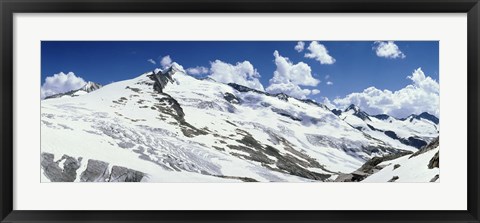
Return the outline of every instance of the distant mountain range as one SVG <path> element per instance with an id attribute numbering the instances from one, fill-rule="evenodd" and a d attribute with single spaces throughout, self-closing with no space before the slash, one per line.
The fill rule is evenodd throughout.
<path id="1" fill-rule="evenodd" d="M 48 97 L 41 102 L 42 108 L 42 181 L 91 181 L 114 182 L 124 181 L 161 182 L 234 182 L 238 181 L 293 182 L 334 181 L 354 172 L 373 159 L 380 157 L 401 157 L 420 151 L 439 138 L 439 119 L 428 113 L 412 115 L 404 119 L 398 119 L 385 115 L 369 115 L 353 104 L 344 110 L 331 110 L 326 106 L 311 100 L 300 100 L 285 94 L 270 94 L 233 83 L 225 84 L 209 79 L 198 79 L 186 74 L 181 67 L 174 65 L 166 69 L 147 72 L 134 79 L 117 82 L 104 86 L 90 82 L 80 89 Z M 439 172 L 439 168 L 424 170 L 426 176 L 412 179 L 421 182 L 429 182 Z M 361 179 L 377 179 L 374 174 Z M 405 172 L 402 179 L 409 179 Z M 383 182 L 384 178 L 378 178 L 378 182 Z"/>
<path id="2" fill-rule="evenodd" d="M 56 94 L 49 96 L 45 97 L 45 99 L 57 98 L 66 97 L 75 97 L 86 94 L 99 89 L 103 86 L 102 85 L 92 82 L 89 81 L 82 87 L 78 89 L 70 91 L 63 93 Z"/>

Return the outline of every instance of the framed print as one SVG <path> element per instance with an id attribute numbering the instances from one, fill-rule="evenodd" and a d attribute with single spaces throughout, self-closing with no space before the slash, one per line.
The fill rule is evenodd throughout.
<path id="1" fill-rule="evenodd" d="M 273 222 L 368 222 L 380 220 L 406 222 L 479 222 L 478 167 L 478 41 L 479 1 L 337 1 L 190 1 L 1 1 L 2 132 L 1 137 L 1 222 L 74 222 L 142 222 Z"/>

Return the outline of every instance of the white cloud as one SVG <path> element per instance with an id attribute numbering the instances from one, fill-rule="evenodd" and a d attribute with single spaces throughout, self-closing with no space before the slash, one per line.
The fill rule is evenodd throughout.
<path id="1" fill-rule="evenodd" d="M 327 97 L 323 97 L 323 101 L 322 104 L 326 105 L 330 110 L 337 109 L 337 108 Z"/>
<path id="2" fill-rule="evenodd" d="M 271 84 L 267 89 L 268 92 L 274 94 L 280 93 L 284 93 L 291 96 L 296 98 L 305 99 L 308 95 L 312 94 L 312 91 L 308 89 L 303 89 L 297 85 L 290 82 L 291 83 L 281 83 Z"/>
<path id="3" fill-rule="evenodd" d="M 188 68 L 186 69 L 187 73 L 191 75 L 196 75 L 207 74 L 209 71 L 210 70 L 206 67 L 200 66 L 196 66 L 198 67 Z"/>
<path id="4" fill-rule="evenodd" d="M 326 84 L 329 85 L 333 85 L 333 82 L 329 81 L 327 81 Z"/>
<path id="5" fill-rule="evenodd" d="M 48 96 L 54 95 L 55 94 L 67 92 L 72 90 L 76 90 L 84 86 L 86 83 L 84 79 L 80 77 L 78 77 L 72 72 L 66 73 L 61 72 L 52 76 L 47 76 L 44 83 L 41 87 L 41 97 L 42 99 Z"/>
<path id="6" fill-rule="evenodd" d="M 305 43 L 303 41 L 299 41 L 295 47 L 293 48 L 298 52 L 302 52 L 304 49 Z"/>
<path id="7" fill-rule="evenodd" d="M 308 58 L 314 59 L 318 61 L 322 64 L 331 64 L 335 63 L 335 59 L 331 56 L 330 56 L 328 51 L 324 45 L 319 43 L 316 41 L 312 41 L 307 49 L 308 50 L 311 52 L 304 55 L 307 59 Z"/>
<path id="8" fill-rule="evenodd" d="M 285 93 L 291 96 L 299 98 L 305 98 L 313 92 L 308 89 L 303 89 L 299 86 L 316 86 L 321 82 L 312 76 L 312 71 L 309 65 L 305 63 L 301 62 L 294 64 L 286 57 L 281 56 L 277 50 L 274 53 L 276 68 L 273 77 L 269 80 L 270 86 L 266 90 L 271 93 Z"/>
<path id="9" fill-rule="evenodd" d="M 419 114 L 423 112 L 427 112 L 438 117 L 439 115 L 439 85 L 437 81 L 425 75 L 421 68 L 417 68 L 412 74 L 413 75 L 406 77 L 412 81 L 412 83 L 404 88 L 393 92 L 389 90 L 381 90 L 374 87 L 370 87 L 359 93 L 352 93 L 343 98 L 334 99 L 334 103 L 339 107 L 344 108 L 351 104 L 354 104 L 358 106 L 363 110 L 370 114 L 387 114 L 399 118 L 403 118 L 413 114 Z"/>
<path id="10" fill-rule="evenodd" d="M 316 86 L 321 82 L 312 76 L 312 72 L 311 68 L 307 63 L 301 62 L 294 64 L 286 57 L 281 56 L 278 51 L 275 51 L 274 54 L 276 67 L 276 71 L 274 71 L 274 75 L 270 81 L 276 83 L 287 83 L 291 82 L 297 85 L 310 86 Z"/>
<path id="11" fill-rule="evenodd" d="M 320 90 L 316 89 L 313 89 L 311 92 L 312 95 L 315 95 L 320 93 Z"/>
<path id="12" fill-rule="evenodd" d="M 171 66 L 172 62 L 172 60 L 168 54 L 167 56 L 164 56 L 160 61 L 160 65 L 163 67 L 161 68 L 166 68 L 170 66 Z"/>
<path id="13" fill-rule="evenodd" d="M 182 65 L 181 65 L 176 62 L 173 62 L 169 65 L 175 68 L 177 69 L 175 70 L 182 71 L 180 72 L 186 73 L 186 72 Z"/>
<path id="14" fill-rule="evenodd" d="M 148 59 L 147 61 L 153 64 L 156 64 L 155 60 L 151 59 Z"/>
<path id="15" fill-rule="evenodd" d="M 388 58 L 392 59 L 401 58 L 405 58 L 406 56 L 393 41 L 385 41 L 387 42 L 381 41 L 376 41 L 373 48 L 376 51 L 376 55 L 380 57 Z"/>
<path id="16" fill-rule="evenodd" d="M 260 75 L 250 62 L 248 61 L 239 62 L 235 65 L 230 64 L 219 60 L 215 60 L 214 62 L 211 62 L 210 74 L 209 77 L 217 81 L 224 83 L 234 83 L 238 84 L 243 85 L 250 88 L 262 91 L 264 91 L 263 85 L 260 83 L 259 79 Z"/>

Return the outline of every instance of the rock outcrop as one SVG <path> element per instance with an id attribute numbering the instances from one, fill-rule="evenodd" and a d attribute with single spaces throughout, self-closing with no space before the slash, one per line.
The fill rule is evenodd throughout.
<path id="1" fill-rule="evenodd" d="M 357 182 L 361 181 L 367 177 L 379 171 L 385 167 L 383 166 L 378 165 L 384 161 L 388 161 L 413 153 L 409 151 L 405 151 L 394 154 L 388 155 L 381 157 L 374 157 L 363 164 L 360 168 L 353 172 L 349 174 L 340 174 L 335 180 L 335 182 Z M 394 178 L 392 182 L 396 180 Z"/>
<path id="2" fill-rule="evenodd" d="M 65 155 L 62 156 L 60 160 L 54 161 L 54 155 L 49 153 L 41 153 L 41 167 L 43 168 L 45 176 L 53 182 L 72 182 L 76 179 L 77 175 L 76 171 L 80 168 L 80 165 L 82 158 L 75 159 L 75 158 Z"/>
<path id="3" fill-rule="evenodd" d="M 124 167 L 112 165 L 111 170 L 109 163 L 97 160 L 89 159 L 87 162 L 87 167 L 80 175 L 79 182 L 140 182 L 146 175 L 142 172 Z M 52 182 L 74 182 L 77 178 L 77 170 L 82 166 L 82 156 L 77 159 L 63 154 L 62 158 L 56 161 L 54 159 L 54 154 L 48 153 L 42 153 L 41 166 L 43 170 L 43 174 Z"/>

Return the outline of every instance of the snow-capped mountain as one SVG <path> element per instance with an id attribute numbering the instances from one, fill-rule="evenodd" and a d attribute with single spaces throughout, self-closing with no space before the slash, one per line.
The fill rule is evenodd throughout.
<path id="1" fill-rule="evenodd" d="M 45 99 L 57 98 L 66 97 L 74 97 L 86 94 L 99 89 L 103 86 L 102 85 L 89 81 L 82 87 L 78 89 L 70 91 L 63 93 L 61 93 L 45 97 Z"/>
<path id="2" fill-rule="evenodd" d="M 425 112 L 419 115 L 411 115 L 408 117 L 403 119 L 399 119 L 383 114 L 371 116 L 354 105 L 351 105 L 343 111 L 341 111 L 336 109 L 331 111 L 336 114 L 343 120 L 348 123 L 353 127 L 376 139 L 386 142 L 394 147 L 412 151 L 416 151 L 429 143 L 439 135 L 439 122 L 438 118 Z"/>
<path id="3" fill-rule="evenodd" d="M 409 124 L 401 120 L 384 120 L 366 115 L 368 122 L 360 118 L 356 121 L 355 109 L 346 110 L 339 115 L 334 114 L 325 106 L 310 100 L 299 100 L 284 94 L 271 94 L 255 90 L 236 84 L 223 84 L 210 79 L 198 79 L 188 75 L 180 66 L 174 65 L 167 69 L 157 69 L 133 79 L 113 83 L 77 97 L 59 97 L 42 101 L 42 181 L 132 181 L 165 182 L 284 181 L 292 182 L 317 181 L 333 181 L 340 174 L 353 172 L 373 157 L 397 154 L 404 154 L 407 150 L 418 151 L 384 134 L 386 130 L 393 131 L 400 137 L 418 136 L 424 139 L 438 136 L 438 131 L 430 131 L 433 127 L 424 123 L 422 117 Z M 358 127 L 368 127 L 367 123 L 383 131 L 370 132 Z"/>

